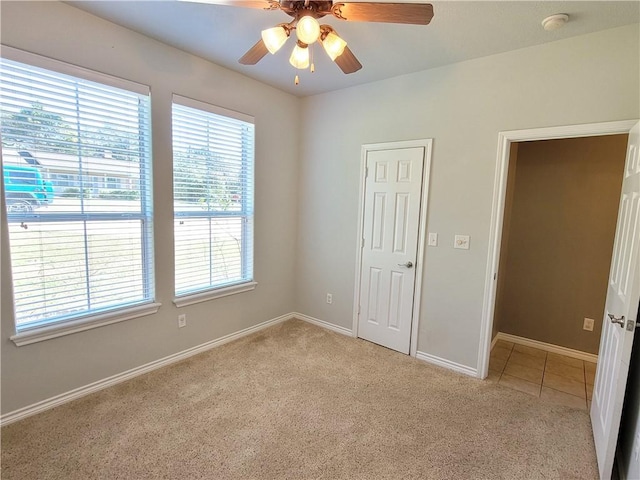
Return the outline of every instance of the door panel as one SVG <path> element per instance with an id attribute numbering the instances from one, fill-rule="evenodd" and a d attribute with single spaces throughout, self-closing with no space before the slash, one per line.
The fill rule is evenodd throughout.
<path id="1" fill-rule="evenodd" d="M 640 124 L 636 124 L 630 133 L 613 254 L 605 310 L 597 369 L 591 411 L 591 419 L 598 462 L 601 478 L 605 479 L 611 477 L 626 385 L 636 320 L 640 298 L 640 258 L 639 254 L 640 232 L 640 163 L 639 156 Z"/>
<path id="2" fill-rule="evenodd" d="M 365 183 L 364 219 L 360 292 L 360 313 L 358 319 L 358 335 L 363 339 L 409 354 L 415 278 L 415 266 L 417 254 L 420 208 L 425 151 L 423 147 L 373 151 L 367 153 L 366 165 L 368 174 Z"/>

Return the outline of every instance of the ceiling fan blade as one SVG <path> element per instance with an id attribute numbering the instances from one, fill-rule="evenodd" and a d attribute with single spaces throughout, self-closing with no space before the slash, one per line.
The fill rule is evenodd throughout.
<path id="1" fill-rule="evenodd" d="M 350 49 L 347 47 L 345 47 L 343 53 L 335 59 L 335 62 L 345 74 L 353 73 L 361 69 L 362 66 Z"/>
<path id="2" fill-rule="evenodd" d="M 261 39 L 252 47 L 239 59 L 239 63 L 245 65 L 254 65 L 264 57 L 268 52 L 268 50 L 263 40 Z"/>
<path id="3" fill-rule="evenodd" d="M 394 23 L 428 25 L 433 17 L 433 6 L 429 4 L 405 3 L 386 3 L 359 2 L 355 3 L 335 3 L 331 10 L 334 16 L 340 19 L 350 21 Z"/>
<path id="4" fill-rule="evenodd" d="M 275 0 L 178 0 L 180 1 L 194 3 L 204 3 L 209 4 L 230 6 L 260 9 L 270 10 L 279 8 L 279 2 Z"/>

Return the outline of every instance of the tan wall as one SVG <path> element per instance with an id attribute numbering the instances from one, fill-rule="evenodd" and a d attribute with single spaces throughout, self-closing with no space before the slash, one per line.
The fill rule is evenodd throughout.
<path id="1" fill-rule="evenodd" d="M 598 353 L 601 328 L 627 141 L 627 135 L 609 136 L 519 143 L 515 184 L 509 218 L 504 219 L 509 228 L 503 239 L 507 244 L 500 291 L 496 304 L 496 323 L 501 332 L 512 334 L 591 353 Z M 596 319 L 593 333 L 582 329 L 584 317 Z"/>

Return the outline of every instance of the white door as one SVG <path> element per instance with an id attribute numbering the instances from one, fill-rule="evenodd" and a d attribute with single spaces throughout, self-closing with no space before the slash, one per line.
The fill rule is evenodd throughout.
<path id="1" fill-rule="evenodd" d="M 422 183 L 425 153 L 425 147 L 417 147 L 387 150 L 367 151 L 363 225 L 363 242 L 361 260 L 360 305 L 358 321 L 358 336 L 362 338 L 395 350 L 408 354 L 410 346 L 418 239 Z"/>
<path id="2" fill-rule="evenodd" d="M 600 346 L 591 410 L 591 418 L 597 457 L 601 479 L 607 479 L 611 477 L 626 385 L 633 338 L 640 299 L 640 258 L 639 254 L 640 234 L 640 124 L 636 124 L 630 132 L 612 261 Z"/>

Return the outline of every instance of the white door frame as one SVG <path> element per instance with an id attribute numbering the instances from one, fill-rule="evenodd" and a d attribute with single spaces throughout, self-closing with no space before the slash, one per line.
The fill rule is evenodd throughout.
<path id="1" fill-rule="evenodd" d="M 365 198 L 366 164 L 368 152 L 374 151 L 400 149 L 420 147 L 424 147 L 424 159 L 419 219 L 418 244 L 415 274 L 414 293 L 412 319 L 410 347 L 410 356 L 416 357 L 421 300 L 423 269 L 426 233 L 426 224 L 429 187 L 429 181 L 433 139 L 420 139 L 416 140 L 366 144 L 362 145 L 361 156 L 358 213 L 358 230 L 357 241 L 355 286 L 352 331 L 353 338 L 358 336 L 358 324 L 360 297 L 362 254 L 362 241 L 364 234 L 364 212 Z"/>
<path id="2" fill-rule="evenodd" d="M 623 134 L 628 134 L 638 119 L 621 121 L 551 127 L 500 132 L 498 136 L 498 147 L 491 220 L 488 258 L 485 281 L 485 288 L 481 324 L 477 374 L 479 378 L 486 378 L 488 374 L 491 339 L 495 308 L 497 276 L 499 265 L 508 170 L 509 165 L 510 147 L 512 142 L 558 139 Z"/>

